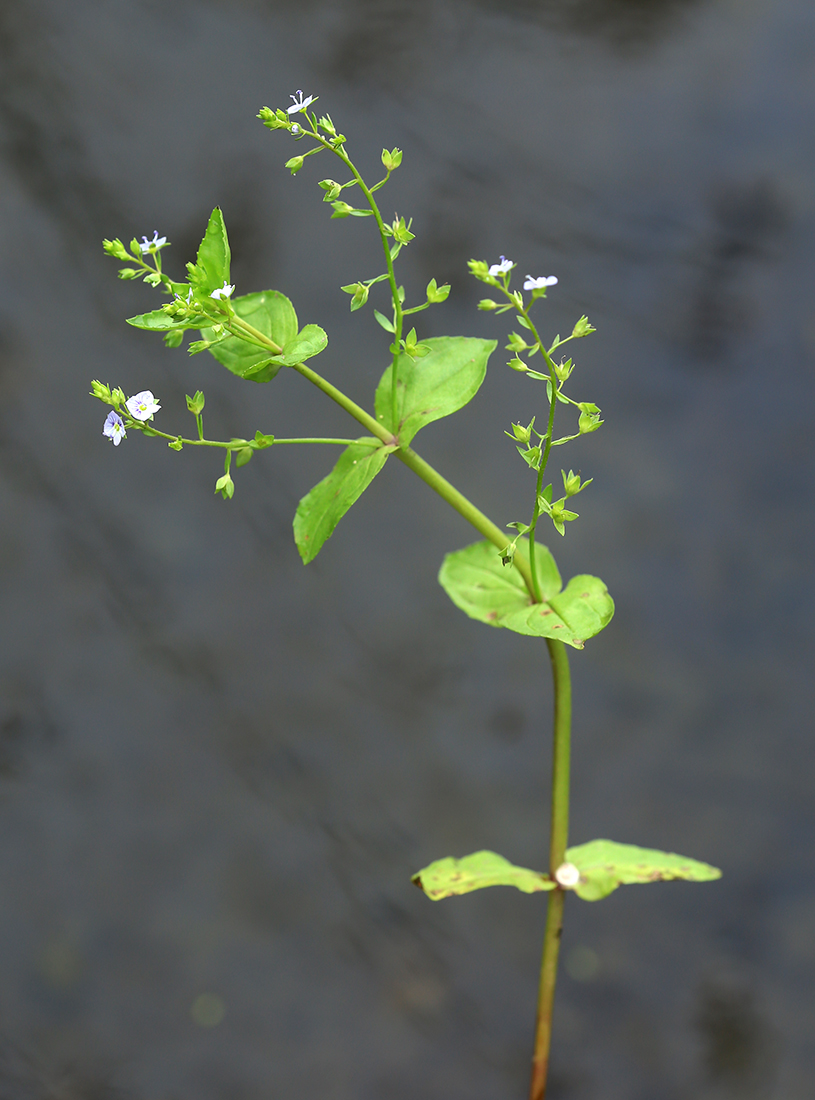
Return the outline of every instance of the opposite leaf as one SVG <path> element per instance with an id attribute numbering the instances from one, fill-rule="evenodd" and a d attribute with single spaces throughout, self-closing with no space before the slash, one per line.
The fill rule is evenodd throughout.
<path id="1" fill-rule="evenodd" d="M 566 860 L 577 867 L 582 877 L 574 890 L 583 900 L 594 901 L 607 896 L 622 884 L 641 884 L 663 880 L 682 879 L 693 881 L 709 881 L 721 878 L 721 871 L 707 864 L 676 854 L 600 839 L 566 850 Z"/>
<path id="2" fill-rule="evenodd" d="M 211 214 L 205 235 L 198 250 L 196 265 L 201 273 L 200 289 L 210 292 L 221 287 L 230 281 L 230 273 L 231 253 L 222 212 L 217 206 Z"/>
<path id="3" fill-rule="evenodd" d="M 536 542 L 535 549 L 539 584 L 544 603 L 533 603 L 522 578 L 516 569 L 505 566 L 494 545 L 485 541 L 446 555 L 439 574 L 439 581 L 453 602 L 470 617 L 497 627 L 503 627 L 525 635 L 557 639 L 579 649 L 608 623 L 613 615 L 614 605 L 603 582 L 596 578 L 584 575 L 573 578 L 564 591 L 556 563 L 546 547 Z M 528 540 L 523 539 L 518 544 L 528 547 Z"/>
<path id="4" fill-rule="evenodd" d="M 269 290 L 245 295 L 233 300 L 231 304 L 236 314 L 283 349 L 298 336 L 298 321 L 294 308 L 288 298 L 278 292 Z M 284 359 L 263 348 L 233 336 L 229 336 L 209 348 L 210 353 L 223 365 L 235 375 L 256 382 L 270 381 L 278 372 Z M 201 330 L 202 339 L 206 341 L 218 341 L 218 335 L 209 327 Z"/>
<path id="5" fill-rule="evenodd" d="M 515 887 L 522 892 L 529 893 L 555 889 L 555 883 L 542 873 L 513 865 L 503 857 L 489 850 L 483 850 L 459 859 L 449 857 L 434 862 L 413 876 L 412 881 L 433 901 L 450 896 L 463 894 L 486 887 L 503 885 Z"/>
<path id="6" fill-rule="evenodd" d="M 275 362 L 288 366 L 292 366 L 314 356 L 323 350 L 327 346 L 328 338 L 324 330 L 315 324 L 308 324 L 297 335 L 284 346 L 282 354 L 274 357 Z"/>
<path id="7" fill-rule="evenodd" d="M 303 562 L 307 564 L 315 558 L 324 543 L 331 535 L 338 522 L 364 491 L 383 467 L 389 454 L 396 450 L 396 446 L 374 446 L 378 441 L 371 438 L 370 442 L 362 441 L 346 448 L 331 473 L 314 487 L 299 503 L 293 523 L 295 540 Z"/>
<path id="8" fill-rule="evenodd" d="M 464 337 L 437 337 L 423 341 L 431 349 L 428 354 L 416 360 L 404 353 L 400 355 L 397 366 L 397 428 L 393 427 L 391 392 L 392 367 L 386 369 L 377 388 L 375 400 L 377 419 L 397 435 L 402 445 L 408 445 L 418 431 L 428 423 L 449 415 L 461 408 L 475 396 L 484 379 L 489 356 L 498 342 Z"/>

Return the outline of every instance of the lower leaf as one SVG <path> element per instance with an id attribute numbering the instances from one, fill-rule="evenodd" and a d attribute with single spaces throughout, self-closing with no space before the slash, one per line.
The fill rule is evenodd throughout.
<path id="1" fill-rule="evenodd" d="M 512 886 L 523 892 L 530 893 L 555 889 L 555 883 L 546 875 L 526 868 L 515 866 L 503 857 L 489 850 L 482 850 L 460 859 L 449 857 L 433 862 L 412 877 L 412 881 L 432 900 L 440 900 L 446 897 L 463 894 L 486 887 L 503 885 Z"/>
<path id="2" fill-rule="evenodd" d="M 639 884 L 676 879 L 695 881 L 710 881 L 720 878 L 722 872 L 713 866 L 676 854 L 599 839 L 566 850 L 566 860 L 580 870 L 580 880 L 573 889 L 583 900 L 594 901 L 607 896 L 623 884 Z"/>
<path id="3" fill-rule="evenodd" d="M 383 467 L 388 456 L 396 449 L 396 445 L 373 445 L 379 442 L 371 438 L 370 442 L 362 441 L 347 447 L 329 475 L 316 485 L 299 503 L 293 523 L 295 540 L 303 562 L 307 564 L 314 559 L 342 517 L 370 484 Z"/>

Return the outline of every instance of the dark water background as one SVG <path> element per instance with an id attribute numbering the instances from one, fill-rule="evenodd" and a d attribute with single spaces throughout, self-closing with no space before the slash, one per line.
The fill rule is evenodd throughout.
<path id="1" fill-rule="evenodd" d="M 603 406 L 605 428 L 571 446 L 564 460 L 595 479 L 565 540 L 550 536 L 564 574 L 597 572 L 618 601 L 614 623 L 575 658 L 574 843 L 601 836 L 683 852 L 723 867 L 721 883 L 622 889 L 601 904 L 568 903 L 553 1065 L 552 1100 L 810 1100 L 815 1090 L 815 888 L 812 711 L 815 15 L 807 0 L 573 0 L 569 2 L 176 0 L 7 0 L 0 13 L 2 143 L 0 309 L 2 656 L 0 660 L 0 1097 L 15 1100 L 509 1100 L 525 1094 L 545 898 L 498 889 L 433 905 L 409 884 L 411 873 L 434 858 L 490 846 L 523 865 L 545 864 L 550 692 L 544 644 L 481 626 L 456 612 L 434 580 L 443 554 L 475 539 L 471 529 L 400 465 L 389 465 L 309 569 L 300 564 L 289 529 L 296 502 L 327 470 L 336 452 L 276 448 L 240 471 L 231 504 L 212 495 L 219 459 L 134 435 L 116 450 L 100 435 L 105 410 L 86 395 L 91 377 L 160 396 L 162 428 L 187 431 L 184 392 L 206 391 L 208 434 L 357 434 L 344 415 L 292 373 L 258 388 L 122 322 L 157 301 L 147 286 L 118 282 L 101 237 L 167 234 L 170 271 L 192 257 L 212 206 L 224 207 L 239 293 L 276 287 L 331 336 L 319 369 L 366 405 L 388 356 L 369 309 L 351 316 L 339 285 L 380 270 L 370 221 L 330 222 L 315 181 L 334 172 L 324 158 L 289 177 L 290 138 L 264 130 L 253 115 L 301 87 L 339 122 L 359 163 L 373 176 L 383 144 L 406 152 L 382 205 L 416 219 L 401 273 L 414 299 L 431 276 L 454 284 L 449 304 L 420 315 L 420 333 L 504 336 L 508 325 L 474 310 L 483 289 L 466 275 L 466 259 L 512 257 L 522 273 L 559 275 L 544 314 L 550 335 L 586 311 L 599 333 L 578 345 L 574 392 Z M 481 393 L 461 415 L 425 430 L 415 445 L 500 524 L 525 515 L 532 486 L 502 429 L 535 411 L 533 386 L 505 369 L 499 349 Z M 220 1024 L 195 1023 L 192 1004 L 223 1005 Z"/>

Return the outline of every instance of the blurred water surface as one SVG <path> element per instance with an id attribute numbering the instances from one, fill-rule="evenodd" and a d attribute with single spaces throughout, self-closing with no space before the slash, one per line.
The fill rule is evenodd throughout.
<path id="1" fill-rule="evenodd" d="M 805 0 L 335 1 L 9 0 L 0 12 L 2 154 L 0 296 L 0 558 L 3 622 L 0 680 L 0 1090 L 5 1100 L 290 1100 L 502 1100 L 525 1095 L 545 900 L 500 889 L 432 905 L 410 885 L 410 873 L 436 857 L 490 847 L 527 866 L 545 864 L 550 694 L 544 645 L 485 627 L 457 613 L 434 580 L 443 554 L 475 539 L 464 523 L 396 463 L 382 474 L 307 570 L 299 562 L 289 527 L 297 500 L 328 470 L 334 453 L 277 448 L 240 470 L 232 503 L 212 495 L 219 460 L 134 436 L 114 450 L 100 434 L 105 410 L 86 395 L 90 378 L 157 393 L 165 430 L 188 430 L 183 393 L 205 390 L 207 433 L 348 434 L 352 425 L 296 375 L 259 389 L 122 322 L 156 301 L 149 287 L 117 281 L 100 239 L 166 233 L 170 271 L 192 257 L 212 206 L 224 207 L 238 293 L 276 287 L 331 338 L 320 369 L 365 405 L 388 357 L 370 309 L 351 315 L 339 286 L 380 270 L 370 222 L 330 222 L 315 180 L 333 174 L 325 159 L 289 176 L 290 139 L 263 129 L 254 114 L 302 87 L 338 122 L 362 168 L 374 173 L 383 144 L 406 152 L 382 203 L 415 219 L 401 274 L 414 298 L 431 276 L 454 285 L 448 304 L 421 315 L 420 333 L 504 336 L 502 320 L 480 314 L 466 259 L 512 257 L 522 273 L 559 275 L 545 307 L 545 331 L 565 331 L 586 311 L 599 333 L 578 346 L 574 392 L 603 406 L 604 429 L 574 444 L 564 461 L 596 479 L 556 555 L 566 576 L 591 570 L 606 580 L 619 608 L 610 628 L 575 656 L 574 843 L 601 836 L 684 852 L 725 868 L 721 883 L 622 889 L 600 905 L 568 904 L 551 1089 L 552 1100 L 809 1100 L 815 1086 L 812 656 L 815 14 Z M 524 517 L 532 487 L 502 429 L 535 411 L 529 382 L 506 370 L 499 348 L 482 391 L 462 414 L 424 430 L 415 446 L 500 523 Z"/>

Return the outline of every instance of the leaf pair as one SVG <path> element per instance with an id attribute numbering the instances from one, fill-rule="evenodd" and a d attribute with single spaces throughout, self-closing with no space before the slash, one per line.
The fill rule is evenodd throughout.
<path id="1" fill-rule="evenodd" d="M 438 580 L 453 602 L 470 617 L 496 627 L 503 627 L 525 635 L 556 639 L 581 650 L 585 641 L 600 632 L 613 616 L 614 604 L 604 583 L 598 578 L 588 575 L 572 577 L 564 590 L 556 562 L 547 547 L 535 543 L 537 575 L 543 603 L 533 603 L 519 571 L 504 565 L 494 545 L 484 540 L 447 555 L 441 566 Z M 528 547 L 528 540 L 522 539 L 519 545 Z"/>
<path id="2" fill-rule="evenodd" d="M 573 890 L 582 900 L 593 901 L 606 897 L 623 884 L 639 884 L 676 879 L 695 881 L 709 881 L 721 878 L 721 871 L 707 864 L 675 854 L 599 839 L 566 850 L 566 860 L 578 869 L 580 877 Z M 491 886 L 512 886 L 526 893 L 553 890 L 556 884 L 549 875 L 514 865 L 498 854 L 485 849 L 460 859 L 449 857 L 434 862 L 412 877 L 412 881 L 433 901 Z"/>
<path id="3" fill-rule="evenodd" d="M 375 405 L 377 420 L 398 437 L 398 443 L 386 446 L 373 439 L 351 445 L 343 453 L 331 473 L 300 501 L 294 523 L 295 539 L 304 564 L 313 560 L 340 520 L 384 466 L 387 457 L 401 445 L 407 445 L 421 428 L 460 409 L 476 394 L 485 376 L 488 358 L 497 342 L 463 337 L 440 337 L 427 340 L 431 352 L 417 361 L 404 353 L 397 361 L 397 422 L 393 424 L 392 387 L 392 367 L 386 368 L 376 392 Z"/>

